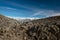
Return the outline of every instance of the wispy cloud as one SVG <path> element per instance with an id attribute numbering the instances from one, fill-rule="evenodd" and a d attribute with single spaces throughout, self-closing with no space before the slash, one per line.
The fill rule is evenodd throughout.
<path id="1" fill-rule="evenodd" d="M 60 16 L 60 13 L 53 13 L 55 14 L 47 15 L 47 17 L 54 16 Z"/>
<path id="2" fill-rule="evenodd" d="M 43 11 L 39 11 L 37 12 L 30 16 L 35 16 L 39 15 L 43 13 Z"/>
<path id="3" fill-rule="evenodd" d="M 9 7 L 0 7 L 2 9 L 13 10 L 17 10 L 17 9 Z"/>
<path id="4" fill-rule="evenodd" d="M 6 17 L 12 18 L 17 20 L 24 19 L 31 19 L 31 20 L 35 19 L 39 19 L 39 17 L 16 17 L 12 16 L 8 16 Z"/>
<path id="5" fill-rule="evenodd" d="M 43 15 L 47 17 L 52 16 L 59 16 L 60 14 L 60 12 L 56 12 L 53 10 L 42 10 L 38 11 L 32 15 L 33 17 L 41 15 L 42 17 Z"/>
<path id="6" fill-rule="evenodd" d="M 36 8 L 35 6 L 28 6 L 23 4 L 19 4 L 14 2 L 9 1 L 5 1 L 5 3 L 19 8 L 24 8 L 30 10 L 38 9 L 40 8 Z"/>
<path id="7" fill-rule="evenodd" d="M 9 9 L 7 10 L 8 12 L 12 13 L 12 12 L 15 13 L 19 15 L 19 14 L 22 14 L 23 16 L 27 16 L 28 15 L 29 17 L 11 17 L 16 19 L 18 18 L 18 19 L 21 18 L 21 19 L 26 19 L 27 18 L 27 19 L 30 18 L 30 19 L 34 19 L 35 16 L 39 17 L 38 16 L 46 16 L 46 17 L 49 17 L 49 16 L 57 16 L 60 15 L 60 12 L 55 12 L 54 10 L 41 9 L 37 7 L 34 7 L 34 6 L 27 6 L 27 5 L 19 4 L 19 3 L 11 2 L 11 1 L 5 1 L 6 4 L 10 5 L 10 6 L 13 6 L 17 8 L 11 8 L 11 7 L 0 7 L 0 8 L 3 8 L 3 9 Z M 22 10 L 22 9 L 19 9 L 19 8 L 26 8 Z M 13 11 L 8 11 L 8 10 L 14 10 L 14 12 Z M 32 11 L 28 11 L 28 10 L 32 10 Z M 25 10 L 25 9 L 28 9 L 28 10 Z M 18 14 L 18 12 L 20 13 Z M 30 16 L 30 14 L 32 15 Z M 26 15 L 23 15 L 26 14 Z M 15 12 L 15 11 L 17 11 Z M 19 9 L 19 10 L 18 9 Z M 21 15 L 20 15 L 21 16 Z M 32 18 L 33 17 L 33 18 Z"/>

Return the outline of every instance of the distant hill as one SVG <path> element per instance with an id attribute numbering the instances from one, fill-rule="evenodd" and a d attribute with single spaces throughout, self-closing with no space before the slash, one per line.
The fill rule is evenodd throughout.
<path id="1" fill-rule="evenodd" d="M 60 16 L 55 16 L 47 18 L 40 19 L 34 20 L 27 22 L 22 23 L 22 24 L 18 21 L 14 19 L 9 18 L 2 15 L 0 15 L 0 40 L 60 40 Z"/>
<path id="2" fill-rule="evenodd" d="M 16 20 L 19 21 L 21 23 L 32 21 L 31 19 L 18 19 L 20 20 Z"/>

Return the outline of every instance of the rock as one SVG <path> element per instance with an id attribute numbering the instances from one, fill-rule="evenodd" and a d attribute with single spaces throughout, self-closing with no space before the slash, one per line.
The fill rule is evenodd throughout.
<path id="1" fill-rule="evenodd" d="M 60 40 L 60 16 L 51 17 L 42 19 L 34 20 L 27 22 L 25 22 L 21 24 L 21 23 L 14 19 L 9 18 L 2 15 L 0 15 L 0 40 Z"/>

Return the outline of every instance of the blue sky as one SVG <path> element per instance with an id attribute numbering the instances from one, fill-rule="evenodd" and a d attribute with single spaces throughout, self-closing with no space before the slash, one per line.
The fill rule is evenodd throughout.
<path id="1" fill-rule="evenodd" d="M 13 17 L 17 17 L 15 18 L 19 17 L 17 18 L 22 17 L 27 17 L 30 18 L 28 17 L 34 18 L 32 17 L 37 18 L 42 18 L 51 16 L 55 16 L 60 15 L 60 0 L 0 0 L 0 14 L 2 14 L 6 16 Z"/>

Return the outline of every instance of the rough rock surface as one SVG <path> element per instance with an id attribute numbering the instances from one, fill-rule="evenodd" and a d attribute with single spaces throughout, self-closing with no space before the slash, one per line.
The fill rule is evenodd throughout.
<path id="1" fill-rule="evenodd" d="M 60 16 L 51 17 L 42 19 L 35 20 L 28 22 L 24 22 L 26 23 L 21 24 L 17 21 L 13 19 L 11 19 L 7 17 L 0 15 L 0 40 L 60 40 Z"/>
<path id="2" fill-rule="evenodd" d="M 19 22 L 13 19 L 11 19 L 2 15 L 0 15 L 0 40 L 18 40 L 23 39 L 19 36 L 17 35 L 20 35 L 20 29 L 19 31 L 20 23 Z M 21 31 L 21 33 L 22 33 L 22 32 Z"/>
<path id="3" fill-rule="evenodd" d="M 27 34 L 26 38 L 28 38 L 25 40 L 60 40 L 60 16 L 54 16 L 56 17 L 51 17 L 43 19 L 36 20 L 29 22 L 25 24 L 28 29 L 26 31 L 26 36 Z"/>

